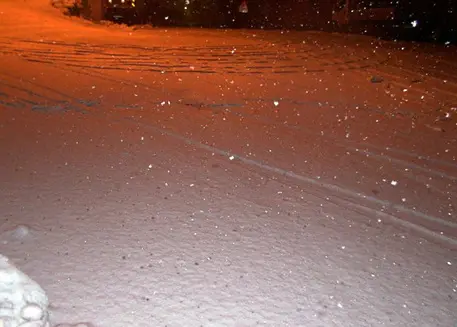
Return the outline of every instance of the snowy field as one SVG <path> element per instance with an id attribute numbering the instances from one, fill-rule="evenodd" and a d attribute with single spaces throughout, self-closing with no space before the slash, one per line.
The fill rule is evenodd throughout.
<path id="1" fill-rule="evenodd" d="M 5 255 L 48 293 L 52 324 L 87 322 L 96 327 L 298 326 L 309 327 L 394 326 L 457 327 L 457 69 L 455 48 L 380 41 L 365 37 L 315 32 L 145 29 L 98 25 L 62 16 L 44 0 L 14 1 L 0 1 L 0 254 Z"/>

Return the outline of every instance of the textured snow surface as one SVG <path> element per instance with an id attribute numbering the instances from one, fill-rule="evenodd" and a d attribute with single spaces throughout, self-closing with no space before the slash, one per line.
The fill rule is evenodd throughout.
<path id="1" fill-rule="evenodd" d="M 58 15 L 58 11 L 38 0 L 0 3 L 0 252 L 47 291 L 52 325 L 101 327 L 210 326 L 346 326 L 415 326 L 448 327 L 457 324 L 457 224 L 455 208 L 457 189 L 457 98 L 457 68 L 452 57 L 455 49 L 383 42 L 364 37 L 310 32 L 134 29 L 99 26 Z"/>

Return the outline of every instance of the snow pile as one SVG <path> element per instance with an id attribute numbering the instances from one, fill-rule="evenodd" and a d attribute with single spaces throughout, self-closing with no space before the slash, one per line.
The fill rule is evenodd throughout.
<path id="1" fill-rule="evenodd" d="M 48 299 L 43 289 L 38 284 L 16 268 L 6 257 L 0 255 L 0 327 L 49 327 L 47 310 L 48 306 Z"/>
<path id="2" fill-rule="evenodd" d="M 69 14 L 72 9 L 77 9 L 81 10 L 83 6 L 82 5 L 82 1 L 80 0 L 51 0 L 51 5 L 56 8 L 58 9 L 65 14 Z"/>

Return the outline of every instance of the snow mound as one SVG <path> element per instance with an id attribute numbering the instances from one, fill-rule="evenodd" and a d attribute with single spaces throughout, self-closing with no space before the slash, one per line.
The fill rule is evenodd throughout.
<path id="1" fill-rule="evenodd" d="M 77 8 L 81 10 L 82 8 L 82 1 L 80 0 L 51 0 L 51 5 L 56 8 L 60 10 L 61 12 L 65 14 L 69 14 L 71 10 L 71 8 Z"/>
<path id="2" fill-rule="evenodd" d="M 53 0 L 29 0 L 19 1 L 9 0 L 5 0 L 4 3 L 8 3 L 9 8 L 10 7 L 14 5 L 16 7 L 41 8 L 44 8 L 51 7 L 52 3 Z"/>
<path id="3" fill-rule="evenodd" d="M 67 14 L 70 12 L 70 8 L 76 7 L 81 8 L 81 0 L 28 0 L 20 1 L 4 0 L 3 3 L 5 8 L 8 8 L 8 11 L 15 10 L 19 10 L 23 11 L 23 14 L 28 16 L 32 13 L 39 14 L 47 14 L 46 18 L 49 18 L 49 14 L 59 15 L 60 14 Z M 45 19 L 45 17 L 41 15 L 41 19 Z"/>
<path id="4" fill-rule="evenodd" d="M 29 277 L 14 266 L 7 257 L 0 255 L 0 327 L 49 327 L 48 314 L 48 307 L 49 303 L 45 292 L 38 284 Z"/>
<path id="5" fill-rule="evenodd" d="M 81 1 L 75 0 L 51 0 L 51 5 L 57 8 L 67 7 L 71 7 L 75 5 L 81 6 Z"/>

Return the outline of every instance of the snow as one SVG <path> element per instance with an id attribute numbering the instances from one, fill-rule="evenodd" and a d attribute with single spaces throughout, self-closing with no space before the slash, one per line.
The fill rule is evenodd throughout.
<path id="1" fill-rule="evenodd" d="M 44 0 L 22 2 L 0 1 L 0 146 L 2 150 L 0 182 L 0 252 L 46 291 L 52 325 L 108 327 L 133 326 L 453 326 L 457 321 L 457 224 L 455 210 L 457 188 L 456 137 L 457 71 L 452 48 L 378 41 L 367 37 L 309 32 L 137 29 L 98 25 L 63 16 Z"/>
<path id="2" fill-rule="evenodd" d="M 5 327 L 49 327 L 48 316 L 47 312 L 48 306 L 48 299 L 43 289 L 33 280 L 19 270 L 12 264 L 8 258 L 0 255 L 0 299 L 1 303 L 0 310 L 0 326 Z"/>

